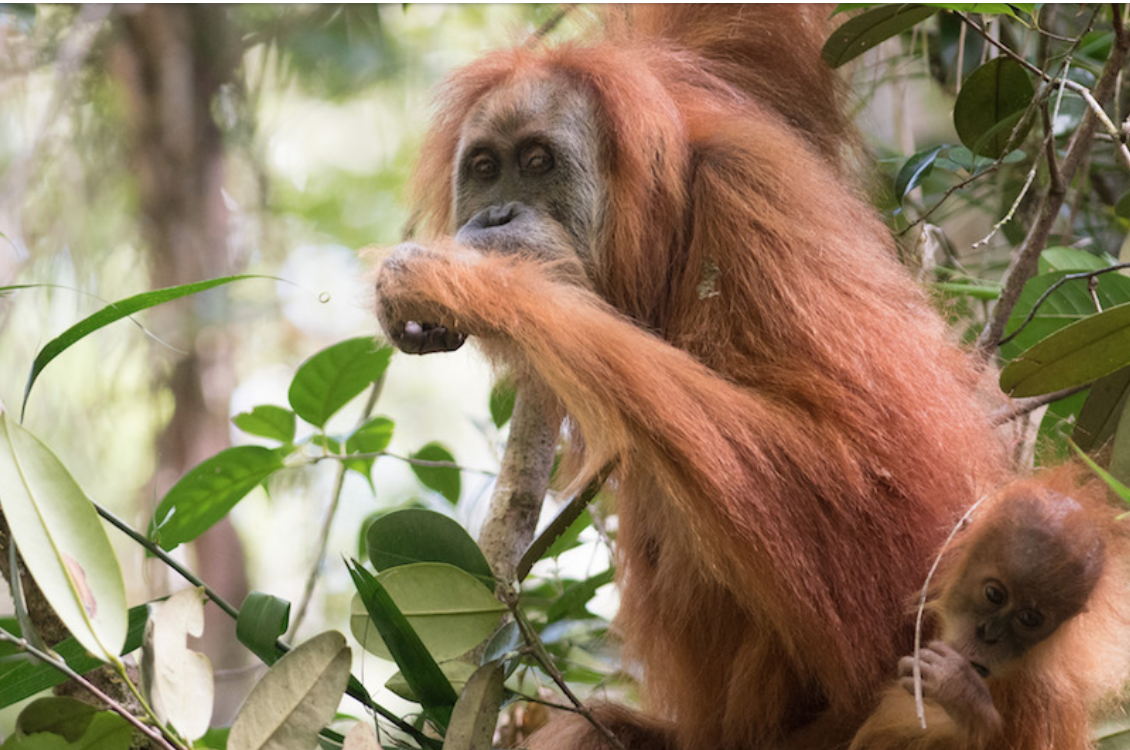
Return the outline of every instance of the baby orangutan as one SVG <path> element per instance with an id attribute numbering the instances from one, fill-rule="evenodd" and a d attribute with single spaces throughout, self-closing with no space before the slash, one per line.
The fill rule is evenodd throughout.
<path id="1" fill-rule="evenodd" d="M 1127 675 L 1126 638 L 1128 625 L 1126 531 L 1105 499 L 1105 487 L 1095 479 L 1080 485 L 1081 471 L 1068 465 L 1034 479 L 1013 482 L 977 509 L 969 530 L 958 533 L 955 546 L 945 552 L 929 611 L 937 617 L 941 637 L 921 649 L 920 664 L 926 726 L 923 730 L 914 709 L 914 656 L 904 657 L 899 664 L 898 685 L 891 687 L 852 743 L 851 750 L 1053 750 L 1080 750 L 1091 747 L 1091 718 L 1099 702 L 1117 692 Z"/>

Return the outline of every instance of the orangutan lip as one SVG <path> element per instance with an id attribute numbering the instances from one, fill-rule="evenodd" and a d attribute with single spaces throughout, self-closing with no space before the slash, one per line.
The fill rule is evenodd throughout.
<path id="1" fill-rule="evenodd" d="M 970 662 L 975 671 L 983 678 L 987 678 L 990 673 L 988 668 L 978 663 L 974 662 Z"/>

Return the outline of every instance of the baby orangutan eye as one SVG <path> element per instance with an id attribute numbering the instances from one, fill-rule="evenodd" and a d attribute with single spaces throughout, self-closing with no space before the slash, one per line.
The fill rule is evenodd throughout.
<path id="1" fill-rule="evenodd" d="M 1042 626 L 1045 620 L 1043 614 L 1036 610 L 1028 609 L 1019 611 L 1016 615 L 1017 621 L 1025 628 L 1031 630 L 1037 629 Z"/>
<path id="2" fill-rule="evenodd" d="M 987 601 L 998 606 L 1003 605 L 1007 598 L 1007 594 L 1003 588 L 996 584 L 992 583 L 987 583 L 984 589 L 984 595 Z"/>

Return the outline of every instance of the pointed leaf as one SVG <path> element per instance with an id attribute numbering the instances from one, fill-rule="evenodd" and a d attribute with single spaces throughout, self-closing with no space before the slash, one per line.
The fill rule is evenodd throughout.
<path id="1" fill-rule="evenodd" d="M 241 446 L 227 449 L 204 461 L 185 474 L 160 502 L 151 521 L 149 536 L 165 550 L 171 550 L 180 544 L 194 540 L 221 519 L 252 490 L 284 465 L 283 455 L 277 451 L 258 446 Z"/>
<path id="2" fill-rule="evenodd" d="M 133 727 L 124 719 L 115 713 L 80 703 L 71 699 L 54 698 L 37 701 L 22 712 L 18 722 L 18 731 L 8 738 L 2 746 L 5 750 L 129 750 L 133 737 Z"/>
<path id="3" fill-rule="evenodd" d="M 393 658 L 425 711 L 442 727 L 447 727 L 457 696 L 412 625 L 400 609 L 391 592 L 376 578 L 354 561 L 348 567 L 358 593 L 354 601 L 356 613 L 358 600 L 364 613 L 359 642 L 370 652 L 375 641 L 380 641 L 387 645 L 387 654 L 382 658 Z M 350 620 L 356 638 L 358 630 L 355 626 L 357 615 Z"/>
<path id="4" fill-rule="evenodd" d="M 275 277 L 255 275 L 236 275 L 157 290 L 136 295 L 114 302 L 69 328 L 42 348 L 35 359 L 26 385 L 21 413 L 25 410 L 32 386 L 45 367 L 56 357 L 75 343 L 105 326 L 141 311 L 170 301 L 236 281 L 255 278 L 270 279 Z"/>
<path id="5" fill-rule="evenodd" d="M 901 203 L 903 199 L 913 189 L 931 172 L 938 154 L 947 146 L 941 145 L 920 152 L 910 157 L 900 170 L 896 179 L 895 190 L 895 197 Z"/>
<path id="6" fill-rule="evenodd" d="M 444 750 L 491 750 L 493 737 L 503 697 L 504 672 L 501 664 L 491 663 L 479 667 L 467 682 L 455 707 L 449 727 L 444 740 Z"/>
<path id="7" fill-rule="evenodd" d="M 366 533 L 367 552 L 373 567 L 380 571 L 416 562 L 444 562 L 464 570 L 479 579 L 490 592 L 494 592 L 495 580 L 489 565 L 478 546 L 463 527 L 453 519 L 436 512 L 422 509 L 405 509 L 392 512 L 376 518 L 369 526 Z"/>
<path id="8" fill-rule="evenodd" d="M 392 347 L 379 345 L 372 337 L 359 337 L 337 343 L 313 355 L 300 366 L 293 379 L 289 391 L 289 402 L 298 416 L 318 428 L 324 428 L 326 423 L 336 412 L 384 374 L 392 355 Z"/>
<path id="9" fill-rule="evenodd" d="M 1130 391 L 1130 368 L 1125 368 L 1097 381 L 1090 389 L 1085 402 L 1078 416 L 1071 438 L 1078 447 L 1085 452 L 1097 451 L 1101 447 L 1113 436 L 1127 401 L 1127 396 Z"/>
<path id="10" fill-rule="evenodd" d="M 272 595 L 253 591 L 245 599 L 241 606 L 236 627 L 237 639 L 247 647 L 268 665 L 274 664 L 283 653 L 275 643 L 287 631 L 291 602 Z"/>
<path id="11" fill-rule="evenodd" d="M 232 418 L 232 422 L 242 431 L 249 434 L 276 440 L 285 444 L 293 442 L 296 429 L 296 416 L 294 412 L 278 406 L 270 405 L 260 405 L 255 407 L 249 412 L 245 412 L 238 414 Z"/>
<path id="12" fill-rule="evenodd" d="M 386 450 L 391 440 L 394 429 L 394 422 L 386 417 L 374 417 L 352 432 L 347 439 L 345 445 L 346 453 L 352 454 L 356 453 L 375 454 Z M 350 459 L 345 461 L 346 467 L 355 471 L 370 479 L 374 458 Z"/>
<path id="13" fill-rule="evenodd" d="M 505 379 L 500 379 L 493 384 L 489 399 L 489 408 L 492 420 L 496 427 L 501 428 L 509 421 L 512 415 L 516 399 L 517 390 L 512 381 Z"/>
<path id="14" fill-rule="evenodd" d="M 459 469 L 453 466 L 433 466 L 421 465 L 413 463 L 411 468 L 421 482 L 427 487 L 439 493 L 454 505 L 458 502 L 461 491 L 461 477 Z M 455 464 L 454 457 L 448 449 L 438 442 L 433 442 L 426 445 L 410 457 L 423 461 Z"/>
<path id="15" fill-rule="evenodd" d="M 116 659 L 127 634 L 127 612 L 123 578 L 116 556 L 93 506 L 63 465 L 48 448 L 5 413 L 0 413 L 0 506 L 29 571 L 69 632 L 90 652 L 104 661 Z"/>
<path id="16" fill-rule="evenodd" d="M 6 707 L 67 681 L 67 677 L 52 666 L 27 656 L 6 659 L 0 662 L 0 708 Z M 102 665 L 102 661 L 89 655 L 85 648 L 73 636 L 55 645 L 54 650 L 76 673 L 85 674 Z M 123 655 L 136 650 L 141 644 L 148 613 L 147 605 L 133 607 L 129 612 L 129 624 L 126 641 L 121 651 Z"/>
<path id="17" fill-rule="evenodd" d="M 214 690 L 212 666 L 206 655 L 186 648 L 188 636 L 199 637 L 204 629 L 204 592 L 202 588 L 189 588 L 177 592 L 163 602 L 156 602 L 150 605 L 151 612 L 143 645 L 142 684 L 151 707 L 162 722 L 173 726 L 181 736 L 193 741 L 200 738 L 208 729 L 212 713 Z"/>
<path id="18" fill-rule="evenodd" d="M 506 607 L 484 588 L 479 580 L 462 570 L 444 563 L 417 563 L 384 570 L 377 578 L 435 660 L 443 661 L 460 656 L 493 634 Z M 362 603 L 354 599 L 350 630 L 367 651 L 386 659 L 392 658 L 394 652 L 378 637 Z"/>
<path id="19" fill-rule="evenodd" d="M 551 623 L 567 617 L 571 619 L 585 619 L 593 616 L 584 608 L 592 598 L 598 588 L 614 581 L 614 570 L 608 569 L 583 581 L 576 582 L 566 587 L 560 596 L 553 602 L 547 613 L 547 621 Z"/>
<path id="20" fill-rule="evenodd" d="M 1035 92 L 1027 73 L 1020 64 L 1008 58 L 1000 57 L 985 63 L 967 78 L 955 103 L 954 123 L 962 143 L 975 154 L 995 159 L 1020 145 L 1027 133 L 1030 124 L 1009 143 L 1012 130 L 1033 99 Z"/>
<path id="21" fill-rule="evenodd" d="M 850 19 L 833 32 L 823 47 L 822 56 L 826 63 L 835 69 L 886 40 L 907 30 L 938 12 L 940 8 L 914 4 L 901 4 L 895 3 L 874 8 Z"/>
<path id="22" fill-rule="evenodd" d="M 327 631 L 301 644 L 280 659 L 254 688 L 234 721 L 228 740 L 227 750 L 311 750 L 318 745 L 318 732 L 333 718 L 348 681 L 351 661 L 351 652 L 342 635 L 335 631 Z"/>
<path id="23" fill-rule="evenodd" d="M 461 693 L 464 686 L 476 669 L 475 665 L 469 662 L 460 660 L 455 660 L 442 663 L 438 665 L 446 678 L 456 693 Z M 406 680 L 402 672 L 398 671 L 386 681 L 385 687 L 397 696 L 416 703 L 420 702 Z"/>
<path id="24" fill-rule="evenodd" d="M 1001 371 L 1000 382 L 1002 390 L 1017 398 L 1042 394 L 1086 384 L 1130 365 L 1130 304 L 1124 304 L 1107 310 L 1065 327 L 1020 354 Z"/>

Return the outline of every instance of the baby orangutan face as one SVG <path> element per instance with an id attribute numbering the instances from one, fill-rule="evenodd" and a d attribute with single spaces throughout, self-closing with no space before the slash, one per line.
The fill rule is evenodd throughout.
<path id="1" fill-rule="evenodd" d="M 1066 497 L 1056 496 L 1056 501 L 1020 496 L 1007 501 L 1008 511 L 991 513 L 977 531 L 952 585 L 945 592 L 941 600 L 944 640 L 967 659 L 983 678 L 1004 672 L 1034 646 L 1052 635 L 1060 625 L 1083 610 L 1102 572 L 1103 542 L 1096 529 L 1082 519 L 1078 504 Z"/>

